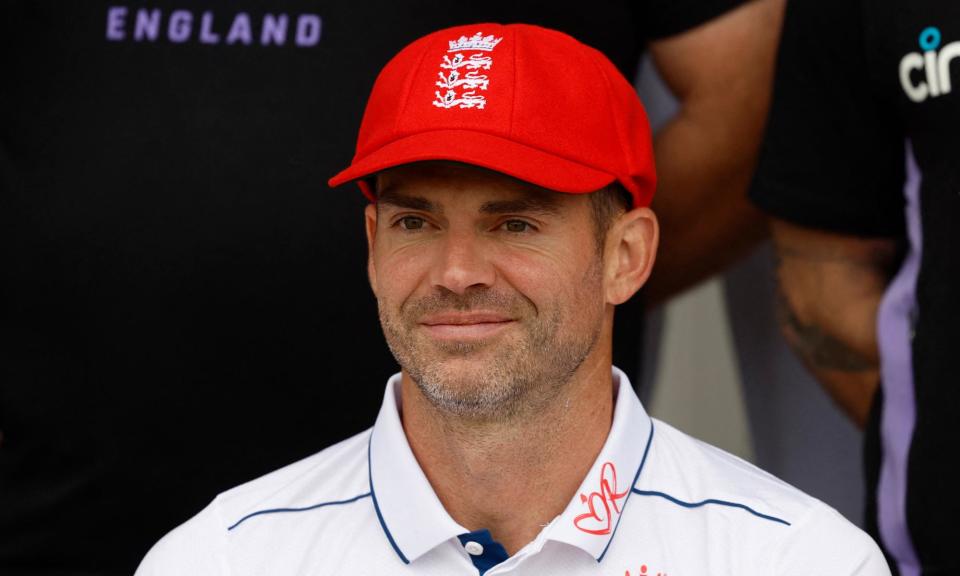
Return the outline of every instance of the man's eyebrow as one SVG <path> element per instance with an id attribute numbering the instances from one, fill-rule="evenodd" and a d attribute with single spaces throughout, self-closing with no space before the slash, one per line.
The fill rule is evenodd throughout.
<path id="1" fill-rule="evenodd" d="M 391 188 L 385 188 L 378 193 L 377 200 L 378 205 L 387 205 L 400 208 L 429 212 L 443 212 L 434 203 L 427 199 L 419 196 L 411 196 L 403 194 Z"/>
<path id="2" fill-rule="evenodd" d="M 544 195 L 537 195 L 514 199 L 485 202 L 481 207 L 480 212 L 488 214 L 525 213 L 538 213 L 552 215 L 560 215 L 559 203 L 558 200 L 550 196 Z"/>

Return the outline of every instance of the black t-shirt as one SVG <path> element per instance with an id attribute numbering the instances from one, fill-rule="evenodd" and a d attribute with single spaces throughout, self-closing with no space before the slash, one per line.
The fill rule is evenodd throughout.
<path id="1" fill-rule="evenodd" d="M 438 28 L 472 22 L 531 22 L 565 31 L 603 51 L 631 79 L 646 40 L 683 31 L 727 9 L 739 0 L 618 2 L 572 10 L 556 2 L 408 3 L 210 1 L 177 3 L 164 0 L 150 3 L 64 2 L 6 2 L 0 11 L 0 308 L 0 573 L 131 573 L 149 546 L 224 489 L 305 456 L 373 424 L 387 376 L 398 370 L 382 338 L 366 276 L 361 193 L 354 188 L 331 191 L 324 182 L 349 163 L 367 95 L 380 68 L 403 45 Z M 640 309 L 636 301 L 618 312 L 617 363 L 630 371 L 637 363 Z"/>
<path id="2" fill-rule="evenodd" d="M 883 435 L 880 468 L 867 476 L 880 479 L 871 486 L 869 507 L 876 508 L 882 544 L 907 574 L 911 565 L 921 563 L 924 574 L 960 574 L 960 565 L 951 547 L 960 535 L 956 522 L 960 512 L 946 464 L 956 452 L 955 429 L 950 422 L 960 411 L 956 351 L 960 318 L 960 257 L 957 253 L 960 220 L 960 3 L 931 1 L 895 2 L 805 0 L 788 4 L 770 120 L 751 197 L 772 215 L 801 225 L 860 236 L 898 237 L 909 241 L 909 253 L 886 295 L 877 320 L 883 366 L 883 411 L 869 433 Z"/>

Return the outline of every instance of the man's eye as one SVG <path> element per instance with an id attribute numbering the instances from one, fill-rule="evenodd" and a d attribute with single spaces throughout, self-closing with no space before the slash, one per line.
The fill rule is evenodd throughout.
<path id="1" fill-rule="evenodd" d="M 425 223 L 424 219 L 419 217 L 413 216 L 406 216 L 401 218 L 398 223 L 402 229 L 407 230 L 418 230 L 422 229 Z"/>
<path id="2" fill-rule="evenodd" d="M 504 222 L 503 226 L 507 231 L 517 233 L 525 232 L 531 229 L 532 227 L 529 223 L 521 220 L 511 220 Z"/>

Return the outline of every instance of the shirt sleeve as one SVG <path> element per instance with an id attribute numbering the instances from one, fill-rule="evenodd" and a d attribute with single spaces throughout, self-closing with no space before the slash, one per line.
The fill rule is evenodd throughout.
<path id="1" fill-rule="evenodd" d="M 671 36 L 695 27 L 747 2 L 747 0 L 646 0 L 638 3 L 637 14 L 639 24 L 645 31 L 647 38 L 652 40 Z"/>
<path id="2" fill-rule="evenodd" d="M 881 550 L 872 538 L 825 504 L 819 503 L 804 518 L 792 527 L 795 533 L 770 550 L 771 565 L 766 573 L 773 575 L 790 576 L 832 575 L 837 576 L 890 576 L 891 572 Z"/>
<path id="3" fill-rule="evenodd" d="M 770 114 L 756 172 L 750 192 L 753 203 L 773 216 L 803 226 L 859 236 L 899 236 L 905 231 L 903 194 L 905 143 L 888 84 L 880 80 L 870 59 L 860 2 L 856 0 L 805 0 L 787 3 Z"/>
<path id="4" fill-rule="evenodd" d="M 187 575 L 210 576 L 227 576 L 229 571 L 225 559 L 226 533 L 216 509 L 216 499 L 208 507 L 186 522 L 170 532 L 154 545 L 143 559 L 135 572 L 135 576 L 176 576 Z"/>

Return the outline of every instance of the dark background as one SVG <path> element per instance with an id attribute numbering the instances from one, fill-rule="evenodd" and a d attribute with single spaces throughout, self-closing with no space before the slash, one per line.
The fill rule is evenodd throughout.
<path id="1" fill-rule="evenodd" d="M 5 2 L 0 12 L 0 407 L 0 574 L 129 574 L 153 542 L 207 504 L 218 492 L 305 456 L 372 425 L 386 378 L 398 369 L 384 344 L 366 278 L 361 195 L 354 186 L 329 191 L 326 180 L 349 163 L 367 94 L 380 68 L 404 44 L 435 29 L 461 23 L 528 21 L 567 31 L 605 52 L 631 80 L 646 38 L 674 33 L 720 11 L 723 1 L 692 8 L 652 1 L 640 8 L 624 1 L 571 11 L 551 2 L 486 2 L 482 4 L 259 1 L 185 3 Z M 639 346 L 639 303 L 620 309 L 615 363 L 633 373 Z M 265 12 L 288 15 L 291 29 L 284 46 L 259 44 L 260 23 Z M 305 13 L 320 15 L 323 35 L 314 47 L 298 47 L 293 40 L 296 18 Z M 141 42 L 134 38 L 136 15 L 140 8 L 162 12 L 159 39 Z M 190 11 L 194 27 L 186 43 L 169 42 L 165 29 L 175 9 Z M 225 44 L 230 24 L 239 12 L 250 14 L 253 44 Z M 126 6 L 124 40 L 106 39 L 108 7 Z M 203 44 L 199 37 L 200 19 L 209 10 L 220 44 Z"/>

